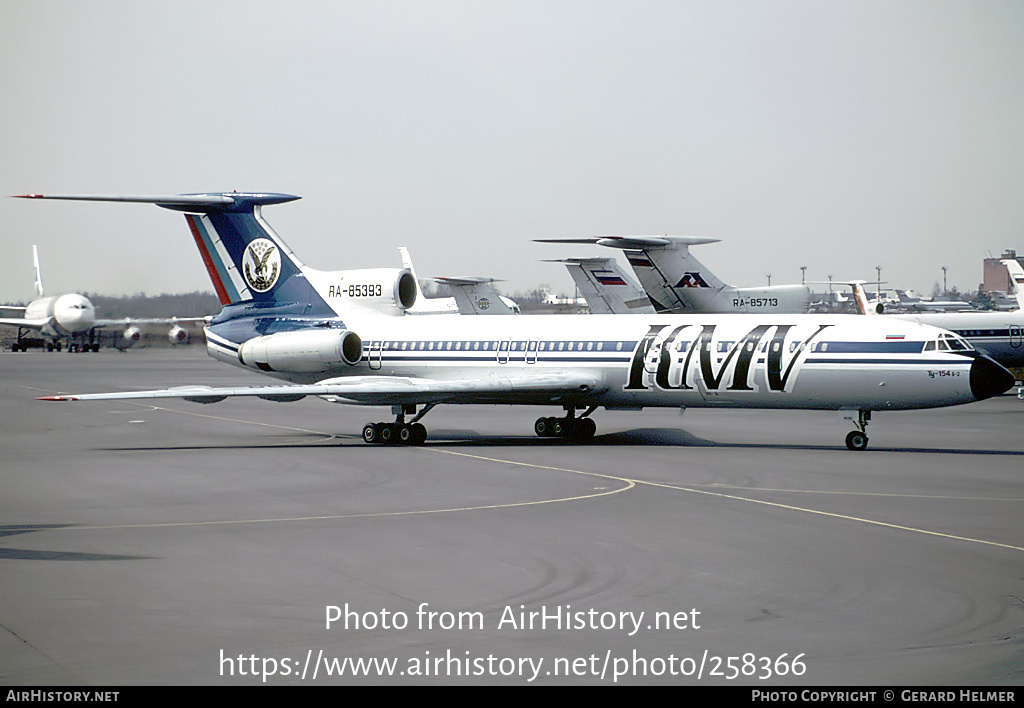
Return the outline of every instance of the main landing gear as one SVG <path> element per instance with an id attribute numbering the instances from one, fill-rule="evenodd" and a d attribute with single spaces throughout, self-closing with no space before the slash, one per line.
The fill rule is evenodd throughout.
<path id="1" fill-rule="evenodd" d="M 863 450 L 867 448 L 868 440 L 866 433 L 866 428 L 871 416 L 871 410 L 859 410 L 857 419 L 854 423 L 857 429 L 847 434 L 845 441 L 848 449 L 858 451 Z M 849 419 L 852 419 L 852 415 Z"/>
<path id="2" fill-rule="evenodd" d="M 541 437 L 560 437 L 576 442 L 588 440 L 596 434 L 596 423 L 589 416 L 597 407 L 592 405 L 580 418 L 575 418 L 575 406 L 566 406 L 566 414 L 565 418 L 551 417 L 543 417 L 536 420 L 534 426 L 535 433 Z"/>
<path id="3" fill-rule="evenodd" d="M 400 445 L 422 445 L 427 437 L 426 428 L 418 421 L 437 404 L 427 404 L 412 420 L 407 423 L 404 416 L 416 414 L 416 405 L 391 406 L 397 420 L 393 423 L 369 423 L 363 428 L 362 435 L 364 442 L 371 444 Z"/>

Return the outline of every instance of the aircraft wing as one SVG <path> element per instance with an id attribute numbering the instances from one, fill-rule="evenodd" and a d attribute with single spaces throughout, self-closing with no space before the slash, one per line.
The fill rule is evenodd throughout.
<path id="1" fill-rule="evenodd" d="M 187 317 L 147 318 L 130 318 L 112 319 L 99 319 L 95 321 L 94 327 L 101 328 L 106 328 L 130 325 L 162 325 L 185 324 L 194 324 L 205 323 L 206 317 Z"/>
<path id="2" fill-rule="evenodd" d="M 82 394 L 69 394 L 41 397 L 36 400 L 59 401 L 84 401 L 177 398 L 198 403 L 215 403 L 230 397 L 252 397 L 281 402 L 293 402 L 308 396 L 321 396 L 332 402 L 360 405 L 392 405 L 438 403 L 476 403 L 494 401 L 505 403 L 517 401 L 550 403 L 569 398 L 580 399 L 600 390 L 604 383 L 599 376 L 583 372 L 555 372 L 465 379 L 434 379 L 414 377 L 358 376 L 329 379 L 313 384 L 229 387 L 185 386 L 159 390 Z"/>
<path id="3" fill-rule="evenodd" d="M 175 318 L 147 318 L 98 319 L 94 322 L 93 327 L 100 328 L 106 328 L 130 325 L 164 325 L 205 323 L 205 317 L 185 318 Z M 24 318 L 0 318 L 0 325 L 17 326 L 39 329 L 51 321 L 51 318 L 28 319 Z"/>
<path id="4" fill-rule="evenodd" d="M 0 318 L 0 325 L 25 327 L 32 329 L 40 329 L 50 322 L 50 318 L 35 319 L 17 318 Z"/>

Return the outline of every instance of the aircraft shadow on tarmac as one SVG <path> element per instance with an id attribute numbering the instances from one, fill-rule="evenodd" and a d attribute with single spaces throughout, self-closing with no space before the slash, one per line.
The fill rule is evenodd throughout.
<path id="1" fill-rule="evenodd" d="M 96 561 L 149 559 L 149 556 L 138 556 L 107 554 L 57 551 L 42 551 L 0 547 L 0 560 L 33 560 L 56 561 Z M 73 528 L 75 524 L 43 524 L 39 525 L 18 525 L 0 526 L 0 538 L 34 532 L 67 528 Z"/>
<path id="2" fill-rule="evenodd" d="M 743 449 L 840 451 L 850 453 L 842 444 L 831 445 L 743 442 L 719 442 L 705 439 L 681 429 L 669 428 L 640 428 L 597 435 L 589 441 L 575 442 L 554 438 L 539 438 L 531 434 L 517 435 L 487 435 L 473 430 L 441 429 L 431 430 L 424 447 L 527 447 L 546 446 L 625 447 L 634 446 Z M 305 447 L 344 447 L 355 446 L 373 449 L 389 450 L 408 446 L 392 445 L 367 445 L 356 435 L 289 434 L 280 436 L 262 436 L 249 444 L 107 447 L 102 449 L 108 451 L 173 451 L 202 450 L 291 449 Z M 886 452 L 942 454 L 1024 456 L 1024 451 L 956 448 L 890 447 L 870 446 L 866 452 Z M 287 438 L 287 442 L 269 442 L 276 437 Z"/>

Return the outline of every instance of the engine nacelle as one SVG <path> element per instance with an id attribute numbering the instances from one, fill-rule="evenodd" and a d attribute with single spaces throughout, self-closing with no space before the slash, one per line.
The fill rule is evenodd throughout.
<path id="1" fill-rule="evenodd" d="M 168 332 L 168 339 L 173 344 L 178 344 L 186 342 L 189 338 L 189 334 L 187 330 L 178 325 L 173 325 Z"/>
<path id="2" fill-rule="evenodd" d="M 416 280 L 409 269 L 390 269 L 382 268 L 310 273 L 308 276 L 318 290 L 331 303 L 339 302 L 344 307 L 352 307 L 390 314 L 400 314 L 415 305 L 418 291 Z"/>
<path id="3" fill-rule="evenodd" d="M 122 333 L 123 340 L 134 343 L 138 341 L 141 337 L 141 329 L 135 326 L 128 326 Z"/>
<path id="4" fill-rule="evenodd" d="M 342 363 L 352 366 L 361 361 L 363 346 L 361 338 L 350 330 L 324 329 L 277 333 L 251 339 L 242 344 L 238 353 L 239 359 L 244 365 L 267 371 L 306 373 L 326 372 Z"/>
<path id="5" fill-rule="evenodd" d="M 122 342 L 118 343 L 118 347 L 123 350 L 133 346 L 141 337 L 142 333 L 139 327 L 135 326 L 128 326 L 121 333 Z"/>

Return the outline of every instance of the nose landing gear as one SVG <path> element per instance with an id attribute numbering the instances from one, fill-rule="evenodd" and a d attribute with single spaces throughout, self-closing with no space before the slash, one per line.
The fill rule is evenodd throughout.
<path id="1" fill-rule="evenodd" d="M 845 442 L 849 450 L 860 451 L 867 448 L 868 440 L 866 433 L 866 428 L 871 416 L 871 410 L 859 410 L 857 419 L 854 423 L 857 429 L 847 434 Z M 853 420 L 852 415 L 844 415 L 844 418 Z"/>

